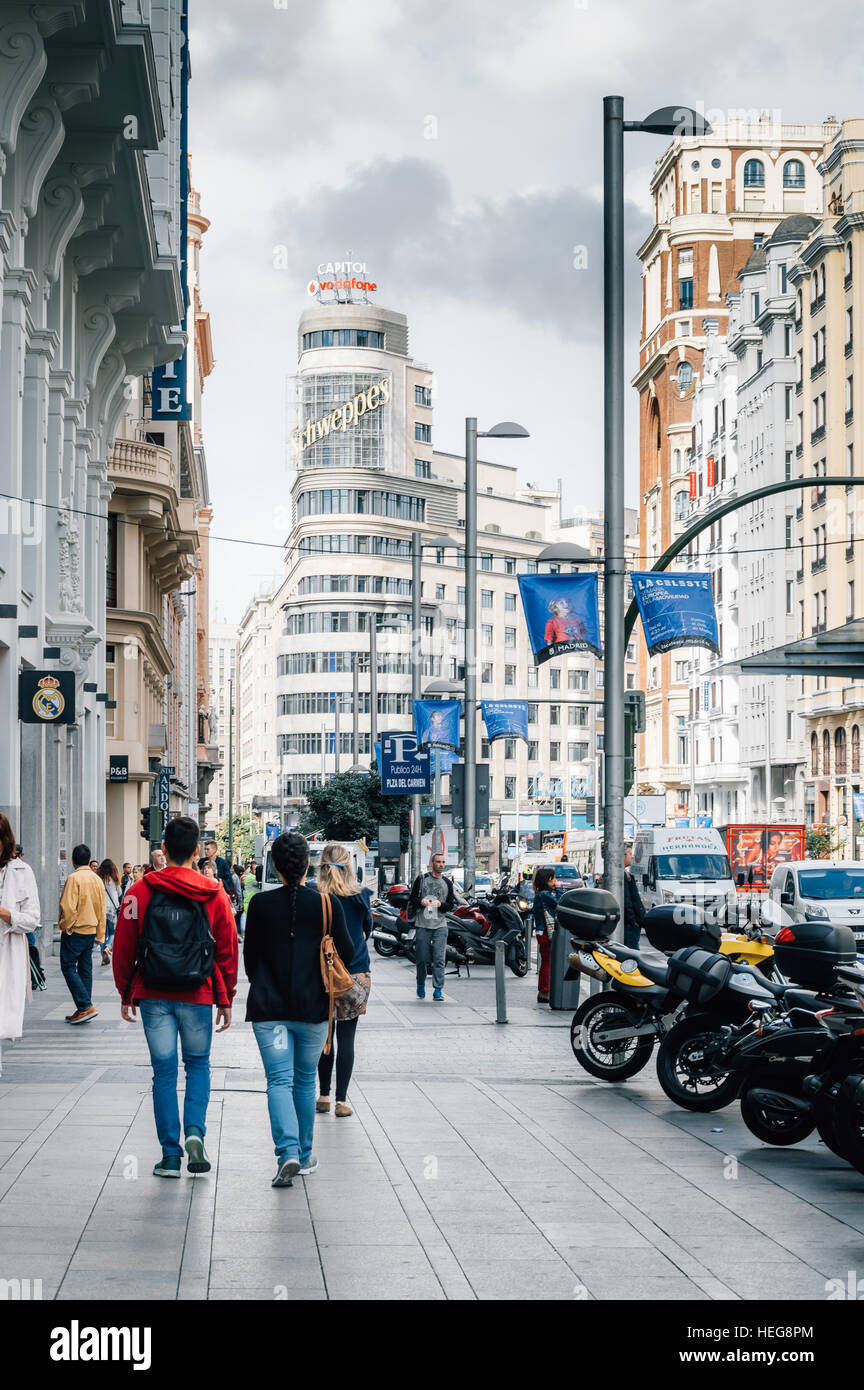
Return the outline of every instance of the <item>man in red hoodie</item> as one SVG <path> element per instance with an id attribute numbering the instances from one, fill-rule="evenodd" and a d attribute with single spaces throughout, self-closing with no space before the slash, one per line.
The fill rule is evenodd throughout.
<path id="1" fill-rule="evenodd" d="M 208 1172 L 211 1165 L 203 1145 L 210 1090 L 210 1053 L 214 1004 L 217 1009 L 217 1033 L 229 1028 L 238 970 L 238 940 L 231 906 L 222 884 L 197 872 L 200 832 L 196 821 L 182 815 L 167 822 L 163 845 L 168 867 L 150 872 L 141 881 L 127 888 L 116 924 L 112 964 L 124 1020 L 133 1022 L 140 1008 L 153 1068 L 153 1099 L 157 1132 L 163 1156 L 153 1169 L 155 1176 L 177 1178 L 181 1175 L 180 1117 L 177 1091 L 178 1071 L 177 1041 L 179 1036 L 186 1077 L 183 1122 L 189 1173 Z"/>

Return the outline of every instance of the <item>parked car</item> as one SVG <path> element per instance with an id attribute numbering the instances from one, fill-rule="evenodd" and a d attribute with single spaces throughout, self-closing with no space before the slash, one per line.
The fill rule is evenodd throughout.
<path id="1" fill-rule="evenodd" d="M 835 925 L 849 926 L 854 932 L 859 951 L 864 950 L 864 862 L 821 859 L 785 863 L 775 868 L 770 881 L 767 901 L 763 906 L 763 922 L 770 933 L 795 923 L 826 920 Z"/>

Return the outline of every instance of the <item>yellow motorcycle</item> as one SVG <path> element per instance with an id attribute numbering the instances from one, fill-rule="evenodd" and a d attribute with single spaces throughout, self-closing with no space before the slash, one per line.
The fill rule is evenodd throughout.
<path id="1" fill-rule="evenodd" d="M 563 894 L 556 913 L 556 930 L 568 930 L 574 947 L 567 978 L 582 974 L 605 983 L 601 992 L 590 995 L 578 1008 L 571 1023 L 571 1046 L 579 1064 L 592 1075 L 608 1081 L 622 1081 L 640 1072 L 649 1061 L 654 1048 L 688 1007 L 685 998 L 670 984 L 668 962 L 649 960 L 645 952 L 612 940 L 620 915 L 616 899 L 604 890 L 582 889 Z M 687 905 L 663 905 L 647 912 L 644 928 L 650 944 L 667 956 L 688 946 L 728 957 L 733 963 L 751 968 L 737 975 L 730 992 L 731 1006 L 746 1011 L 752 992 L 751 979 L 772 971 L 773 945 L 753 927 L 734 933 L 710 922 L 700 908 Z"/>

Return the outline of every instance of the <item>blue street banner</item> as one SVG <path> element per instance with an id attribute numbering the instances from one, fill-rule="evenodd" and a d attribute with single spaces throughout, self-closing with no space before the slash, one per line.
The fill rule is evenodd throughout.
<path id="1" fill-rule="evenodd" d="M 650 572 L 632 572 L 631 577 L 649 654 L 662 653 L 681 647 L 702 646 L 720 655 L 718 627 L 710 574 L 706 572 L 691 572 L 676 574 Z"/>
<path id="2" fill-rule="evenodd" d="M 858 820 L 864 820 L 864 793 L 858 792 L 852 794 L 854 819 Z"/>
<path id="3" fill-rule="evenodd" d="M 564 653 L 589 650 L 600 656 L 601 646 L 597 574 L 519 575 L 519 587 L 532 650 L 538 664 Z"/>
<path id="4" fill-rule="evenodd" d="M 528 701 L 484 700 L 480 704 L 489 742 L 505 737 L 528 739 Z"/>
<path id="5" fill-rule="evenodd" d="M 459 728 L 461 709 L 460 700 L 450 700 L 414 700 L 413 707 L 416 733 L 418 743 L 421 747 L 438 746 L 458 750 L 460 745 Z"/>
<path id="6" fill-rule="evenodd" d="M 404 795 L 428 793 L 431 786 L 429 753 L 418 748 L 418 741 L 414 731 L 388 732 L 382 734 L 380 745 L 376 744 L 376 749 L 380 748 L 380 767 L 382 795 Z"/>

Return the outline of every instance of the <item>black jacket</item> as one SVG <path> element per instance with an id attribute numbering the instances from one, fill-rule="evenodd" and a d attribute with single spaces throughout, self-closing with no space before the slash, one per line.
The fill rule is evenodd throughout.
<path id="1" fill-rule="evenodd" d="M 258 892 L 249 902 L 243 951 L 244 966 L 250 983 L 246 1015 L 247 1021 L 288 1021 L 318 1023 L 326 1021 L 329 1013 L 328 997 L 323 985 L 320 966 L 320 948 L 323 931 L 323 906 L 321 893 L 306 886 L 297 889 L 293 932 L 289 917 L 290 892 L 286 887 Z M 331 895 L 333 941 L 342 961 L 348 966 L 356 949 L 347 928 L 339 899 Z"/>
<path id="2" fill-rule="evenodd" d="M 629 870 L 624 872 L 625 895 L 625 925 L 637 926 L 641 929 L 644 924 L 645 912 L 636 882 Z"/>
<path id="3" fill-rule="evenodd" d="M 409 921 L 413 921 L 420 908 L 421 896 L 421 886 L 427 874 L 424 872 L 417 876 L 412 885 L 409 896 L 407 916 Z M 456 904 L 456 895 L 452 880 L 443 875 L 443 877 L 448 889 L 447 899 L 441 904 L 441 913 L 451 912 Z"/>

